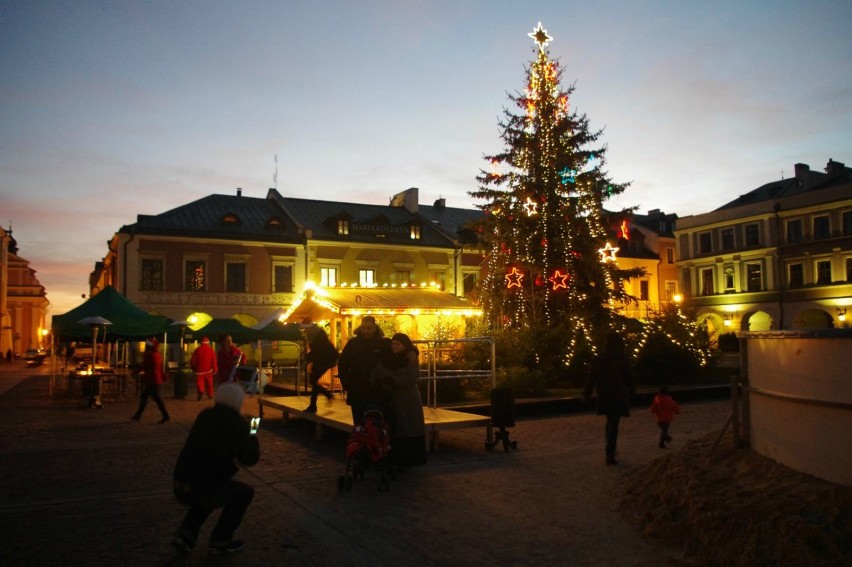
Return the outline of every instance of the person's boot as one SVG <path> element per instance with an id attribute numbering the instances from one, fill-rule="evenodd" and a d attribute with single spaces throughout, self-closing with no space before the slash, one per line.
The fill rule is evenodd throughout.
<path id="1" fill-rule="evenodd" d="M 317 411 L 317 407 L 315 402 L 311 402 L 309 406 L 304 410 L 304 412 L 311 413 L 316 413 Z"/>

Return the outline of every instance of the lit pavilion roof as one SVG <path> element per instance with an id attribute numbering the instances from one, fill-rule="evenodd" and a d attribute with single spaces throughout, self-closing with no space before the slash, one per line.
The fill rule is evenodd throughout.
<path id="1" fill-rule="evenodd" d="M 287 316 L 287 321 L 298 322 L 306 318 L 313 320 L 327 319 L 331 316 L 358 316 L 370 314 L 378 316 L 403 314 L 416 315 L 453 315 L 476 316 L 481 315 L 481 310 L 466 300 L 432 287 L 388 288 L 352 288 L 318 288 L 313 294 L 309 293 Z"/>

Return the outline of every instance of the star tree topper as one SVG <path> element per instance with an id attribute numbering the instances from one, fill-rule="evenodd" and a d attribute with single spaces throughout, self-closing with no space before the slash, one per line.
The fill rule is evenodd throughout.
<path id="1" fill-rule="evenodd" d="M 541 22 L 538 22 L 537 27 L 530 33 L 527 35 L 530 37 L 538 44 L 540 50 L 542 51 L 546 48 L 549 43 L 553 38 L 547 34 L 547 31 L 543 29 Z"/>

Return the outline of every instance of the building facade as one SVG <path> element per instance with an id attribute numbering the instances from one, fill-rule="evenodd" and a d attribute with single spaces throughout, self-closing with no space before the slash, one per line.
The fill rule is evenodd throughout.
<path id="1" fill-rule="evenodd" d="M 766 184 L 709 213 L 679 218 L 675 232 L 679 278 L 688 304 L 695 307 L 700 318 L 716 331 L 824 328 L 846 326 L 846 310 L 852 307 L 852 169 L 830 159 L 824 173 L 812 171 L 806 164 L 795 164 L 795 177 Z"/>
<path id="2" fill-rule="evenodd" d="M 11 233 L 4 230 L 0 236 L 1 247 L 0 252 L 0 312 L 2 320 L 2 333 L 0 333 L 0 347 L 3 355 L 10 349 L 15 356 L 19 356 L 29 349 L 46 348 L 50 345 L 45 323 L 47 309 L 49 305 L 45 289 L 40 283 L 29 261 L 18 255 L 17 243 Z"/>

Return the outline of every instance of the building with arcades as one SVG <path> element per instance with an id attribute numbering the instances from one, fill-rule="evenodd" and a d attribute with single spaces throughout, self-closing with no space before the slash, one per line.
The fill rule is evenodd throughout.
<path id="1" fill-rule="evenodd" d="M 695 308 L 699 318 L 716 331 L 801 329 L 846 327 L 846 310 L 852 308 L 852 169 L 830 159 L 823 172 L 811 171 L 807 164 L 795 164 L 795 177 L 771 182 L 749 192 L 711 212 L 678 218 L 675 232 L 679 278 L 687 304 Z"/>

